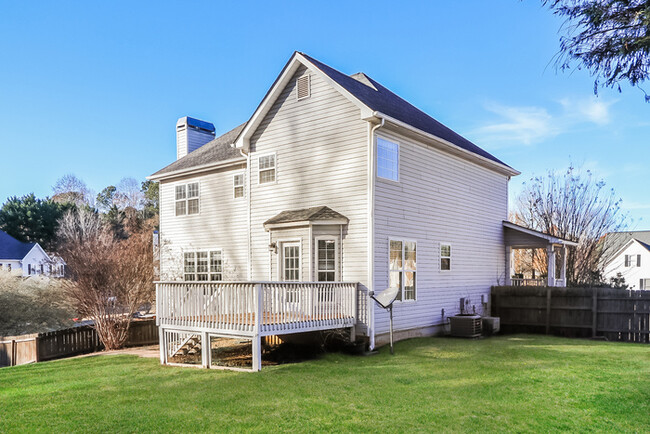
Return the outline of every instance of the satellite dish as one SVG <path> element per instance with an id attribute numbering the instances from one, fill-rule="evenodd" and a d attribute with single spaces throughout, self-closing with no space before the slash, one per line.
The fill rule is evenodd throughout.
<path id="1" fill-rule="evenodd" d="M 390 316 L 390 350 L 391 354 L 394 354 L 393 343 L 393 304 L 397 297 L 399 293 L 400 288 L 398 287 L 390 287 L 386 289 L 376 296 L 372 292 L 371 297 L 383 308 L 389 310 Z"/>

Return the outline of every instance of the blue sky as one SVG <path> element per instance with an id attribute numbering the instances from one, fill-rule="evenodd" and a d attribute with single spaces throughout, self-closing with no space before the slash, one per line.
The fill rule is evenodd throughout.
<path id="1" fill-rule="evenodd" d="M 302 51 L 348 74 L 362 71 L 523 173 L 511 182 L 511 195 L 518 193 L 524 181 L 550 170 L 563 170 L 572 162 L 594 172 L 616 191 L 633 220 L 630 227 L 650 229 L 650 198 L 646 178 L 649 155 L 650 107 L 639 90 L 624 86 L 623 93 L 603 89 L 597 99 L 593 94 L 593 81 L 586 71 L 556 72 L 552 60 L 558 50 L 558 31 L 562 21 L 534 1 L 481 0 L 457 2 L 190 2 L 4 2 L 0 24 L 0 202 L 10 195 L 50 195 L 53 183 L 65 173 L 74 173 L 96 191 L 127 176 L 142 179 L 175 159 L 175 121 L 185 114 L 213 122 L 220 134 L 247 120 L 294 50 Z"/>

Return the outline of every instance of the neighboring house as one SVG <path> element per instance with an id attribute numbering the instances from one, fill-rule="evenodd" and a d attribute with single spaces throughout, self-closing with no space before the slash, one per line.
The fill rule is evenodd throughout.
<path id="1" fill-rule="evenodd" d="M 471 309 L 483 312 L 492 285 L 510 283 L 510 253 L 512 248 L 548 247 L 552 256 L 563 241 L 506 222 L 508 210 L 508 181 L 519 172 L 430 117 L 364 74 L 345 75 L 302 53 L 295 52 L 249 120 L 217 138 L 212 124 L 187 117 L 177 123 L 177 160 L 148 178 L 160 182 L 161 282 L 157 290 L 157 312 L 161 330 L 161 360 L 165 364 L 193 334 L 206 341 L 211 336 L 234 336 L 252 339 L 256 370 L 259 366 L 259 337 L 348 327 L 371 348 L 388 340 L 389 315 L 369 298 L 371 292 L 399 286 L 393 317 L 397 339 L 439 333 L 450 315 L 459 314 L 461 297 Z M 208 366 L 210 354 L 206 352 L 203 364 Z"/>
<path id="2" fill-rule="evenodd" d="M 628 288 L 633 289 L 650 290 L 650 231 L 632 231 L 606 234 L 605 243 L 608 250 L 603 268 L 603 277 L 608 282 L 615 278 L 623 278 Z"/>
<path id="3" fill-rule="evenodd" d="M 28 243 L 19 241 L 14 238 L 5 232 L 0 230 L 0 269 L 6 271 L 11 271 L 12 273 L 26 277 L 33 275 L 43 275 L 53 277 L 64 277 L 64 262 L 60 259 L 51 257 L 42 249 L 38 243 Z"/>

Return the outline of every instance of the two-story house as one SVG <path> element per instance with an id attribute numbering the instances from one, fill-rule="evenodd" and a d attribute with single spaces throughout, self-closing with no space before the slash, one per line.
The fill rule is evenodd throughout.
<path id="1" fill-rule="evenodd" d="M 606 256 L 603 267 L 603 277 L 608 283 L 612 279 L 623 279 L 628 288 L 639 290 L 650 290 L 650 231 L 631 231 L 625 232 L 608 233 L 605 239 L 607 248 Z"/>
<path id="2" fill-rule="evenodd" d="M 217 138 L 213 124 L 184 117 L 177 124 L 177 160 L 148 178 L 160 182 L 161 281 L 158 285 L 158 316 L 161 329 L 161 359 L 164 364 L 192 335 L 250 337 L 253 341 L 255 368 L 259 368 L 259 336 L 286 335 L 348 326 L 357 339 L 365 339 L 370 348 L 388 341 L 389 315 L 369 298 L 369 292 L 398 286 L 398 299 L 394 308 L 396 338 L 430 335 L 440 332 L 449 315 L 458 314 L 461 297 L 481 311 L 492 285 L 510 282 L 510 248 L 505 240 L 512 231 L 513 247 L 525 247 L 531 239 L 535 246 L 557 246 L 560 241 L 513 225 L 503 227 L 508 214 L 508 180 L 519 172 L 402 99 L 363 73 L 348 76 L 302 53 L 295 52 L 249 120 Z M 206 353 L 203 364 L 208 366 L 210 355 Z"/>

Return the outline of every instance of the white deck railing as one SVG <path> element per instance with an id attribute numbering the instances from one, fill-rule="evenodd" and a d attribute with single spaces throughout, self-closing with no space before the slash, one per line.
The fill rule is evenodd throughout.
<path id="1" fill-rule="evenodd" d="M 547 278 L 515 278 L 511 278 L 512 286 L 547 286 Z"/>
<path id="2" fill-rule="evenodd" d="M 326 329 L 350 327 L 355 326 L 357 314 L 357 284 L 338 282 L 158 282 L 156 287 L 157 311 L 157 322 L 163 328 L 204 331 L 237 335 L 264 336 Z"/>

